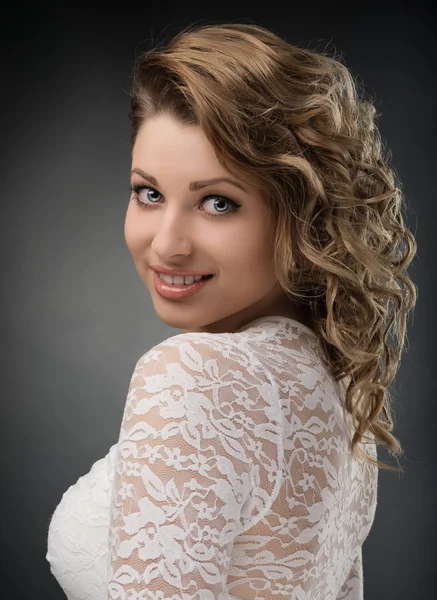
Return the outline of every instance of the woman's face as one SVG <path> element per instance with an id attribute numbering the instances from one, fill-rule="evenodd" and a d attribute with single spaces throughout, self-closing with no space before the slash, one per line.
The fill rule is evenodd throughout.
<path id="1" fill-rule="evenodd" d="M 145 121 L 139 132 L 133 149 L 131 181 L 133 186 L 142 186 L 137 192 L 138 201 L 144 204 L 139 206 L 131 196 L 125 220 L 125 238 L 139 274 L 149 290 L 157 315 L 166 324 L 186 332 L 234 332 L 254 319 L 267 315 L 282 314 L 281 310 L 288 302 L 274 275 L 272 263 L 273 229 L 269 227 L 266 206 L 258 190 L 244 182 L 236 180 L 244 189 L 227 182 L 214 183 L 194 190 L 192 183 L 223 177 L 235 178 L 220 165 L 213 148 L 199 127 L 183 125 L 164 114 Z M 153 266 L 195 271 L 201 274 L 214 274 L 194 295 L 177 298 L 163 298 L 155 287 Z"/>

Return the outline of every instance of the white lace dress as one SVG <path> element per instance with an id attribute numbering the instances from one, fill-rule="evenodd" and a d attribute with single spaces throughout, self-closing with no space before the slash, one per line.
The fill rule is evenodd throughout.
<path id="1" fill-rule="evenodd" d="M 350 415 L 341 408 L 345 387 L 332 379 L 317 335 L 297 321 L 277 316 L 256 319 L 234 334 L 187 333 L 175 335 L 152 348 L 138 360 L 131 379 L 123 415 L 118 443 L 65 493 L 52 516 L 49 528 L 47 557 L 51 571 L 70 600 L 215 600 L 260 599 L 279 600 L 363 600 L 362 546 L 373 523 L 377 501 L 378 468 L 353 458 L 349 447 L 353 429 Z M 376 459 L 375 439 L 370 435 L 361 448 Z"/>

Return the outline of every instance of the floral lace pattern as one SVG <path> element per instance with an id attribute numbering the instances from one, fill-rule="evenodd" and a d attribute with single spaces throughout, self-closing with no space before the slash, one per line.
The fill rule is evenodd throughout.
<path id="1" fill-rule="evenodd" d="M 363 598 L 361 549 L 373 522 L 376 508 L 377 468 L 354 460 L 350 450 L 351 420 L 342 407 L 341 396 L 343 388 L 332 379 L 317 336 L 302 324 L 279 316 L 259 319 L 234 334 L 185 333 L 171 337 L 144 354 L 137 363 L 129 387 L 118 444 L 110 515 L 107 599 L 182 600 L 274 599 L 359 600 Z M 377 454 L 373 437 L 364 449 L 375 458 Z"/>
<path id="2" fill-rule="evenodd" d="M 373 523 L 377 501 L 377 468 L 353 458 L 350 449 L 352 426 L 350 416 L 341 408 L 345 389 L 331 377 L 317 334 L 300 323 L 284 317 L 262 317 L 233 334 L 186 333 L 173 336 L 146 352 L 137 362 L 129 386 L 118 443 L 64 494 L 49 523 L 47 561 L 68 600 L 254 600 L 363 600 L 362 546 Z M 376 459 L 375 439 L 370 436 L 362 448 Z"/>

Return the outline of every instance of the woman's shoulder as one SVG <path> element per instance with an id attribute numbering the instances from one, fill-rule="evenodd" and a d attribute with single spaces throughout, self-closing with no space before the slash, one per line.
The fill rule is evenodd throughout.
<path id="1" fill-rule="evenodd" d="M 185 332 L 168 337 L 151 348 L 138 359 L 135 371 L 141 371 L 146 367 L 148 375 L 161 373 L 165 375 L 170 369 L 181 376 L 185 373 L 198 376 L 215 378 L 218 374 L 229 373 L 236 378 L 257 378 L 264 385 L 277 385 L 278 380 L 289 374 L 298 363 L 304 366 L 306 370 L 325 371 L 326 362 L 318 335 L 307 326 L 298 321 L 283 316 L 267 316 L 251 321 L 237 331 L 220 333 L 200 332 Z"/>

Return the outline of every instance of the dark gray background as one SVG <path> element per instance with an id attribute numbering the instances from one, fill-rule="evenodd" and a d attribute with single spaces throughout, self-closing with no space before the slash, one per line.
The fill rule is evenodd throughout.
<path id="1" fill-rule="evenodd" d="M 393 154 L 393 164 L 402 181 L 408 204 L 406 220 L 417 239 L 419 252 L 409 272 L 419 287 L 419 302 L 408 326 L 408 341 L 394 388 L 397 435 L 405 447 L 404 477 L 381 471 L 376 521 L 363 549 L 365 600 L 432 598 L 435 584 L 435 392 L 432 369 L 436 366 L 434 288 L 436 246 L 435 149 L 435 31 L 428 4 L 414 2 L 408 9 L 397 4 L 349 5 L 348 12 L 331 2 L 322 9 L 311 3 L 286 3 L 280 8 L 269 4 L 258 10 L 234 1 L 234 11 L 211 7 L 200 12 L 183 3 L 142 4 L 143 9 L 55 12 L 39 7 L 2 14 L 2 186 L 1 247 L 3 318 L 1 474 L 2 489 L 1 580 L 2 597 L 54 600 L 65 597 L 45 562 L 48 524 L 63 493 L 117 442 L 130 376 L 139 357 L 156 343 L 179 332 L 159 321 L 125 244 L 123 230 L 129 194 L 130 136 L 128 93 L 133 60 L 140 50 L 194 21 L 213 22 L 244 20 L 273 29 L 292 43 L 304 43 L 315 49 L 335 49 L 376 99 L 381 132 Z M 390 460 L 385 450 L 379 449 L 381 460 Z"/>

